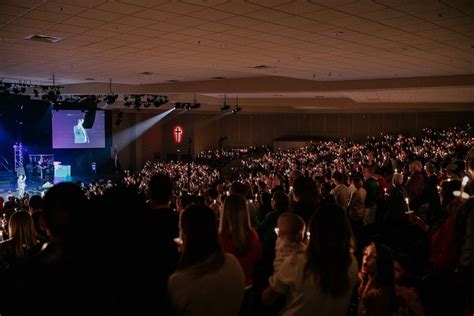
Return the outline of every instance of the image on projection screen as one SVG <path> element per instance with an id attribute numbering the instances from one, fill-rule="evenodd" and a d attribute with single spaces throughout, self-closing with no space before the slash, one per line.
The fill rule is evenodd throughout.
<path id="1" fill-rule="evenodd" d="M 105 119 L 105 113 L 102 111 L 96 111 L 95 121 L 92 128 L 88 129 L 83 127 L 85 113 L 84 113 L 79 110 L 61 110 L 52 112 L 52 132 L 53 148 L 105 148 L 105 129 L 104 125 Z"/>

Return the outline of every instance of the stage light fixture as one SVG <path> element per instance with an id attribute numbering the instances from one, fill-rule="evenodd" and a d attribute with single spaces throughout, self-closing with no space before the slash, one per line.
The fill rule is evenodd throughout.
<path id="1" fill-rule="evenodd" d="M 232 110 L 232 114 L 236 114 L 236 113 L 241 111 L 241 108 L 238 104 L 238 97 L 236 97 L 236 103 L 235 108 L 236 109 Z"/>
<path id="2" fill-rule="evenodd" d="M 111 105 L 114 104 L 118 97 L 118 95 L 112 95 L 111 94 L 107 95 L 104 99 L 104 101 L 105 101 L 107 105 Z"/>
<path id="3" fill-rule="evenodd" d="M 239 107 L 237 106 L 233 111 L 232 109 L 232 114 L 235 114 L 241 111 L 241 107 Z"/>
<path id="4" fill-rule="evenodd" d="M 139 98 L 135 98 L 135 99 L 134 103 L 133 101 L 134 107 L 132 108 L 138 111 L 140 111 L 140 108 L 142 104 L 141 105 L 141 100 Z"/>
<path id="5" fill-rule="evenodd" d="M 226 100 L 226 94 L 225 96 L 223 105 L 220 109 L 220 111 L 226 111 L 230 109 L 230 107 L 227 103 Z"/>

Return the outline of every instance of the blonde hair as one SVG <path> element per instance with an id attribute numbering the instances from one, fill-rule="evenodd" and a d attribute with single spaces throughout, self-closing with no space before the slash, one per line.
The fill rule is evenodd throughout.
<path id="1" fill-rule="evenodd" d="M 248 251 L 250 240 L 250 233 L 251 229 L 248 206 L 246 201 L 241 195 L 231 194 L 225 200 L 223 209 L 220 215 L 219 234 L 229 236 L 236 256 L 244 256 Z"/>
<path id="2" fill-rule="evenodd" d="M 31 216 L 28 212 L 24 211 L 18 211 L 13 214 L 10 218 L 9 223 L 9 232 L 10 238 L 13 242 L 15 246 L 15 252 L 17 256 L 22 256 L 26 254 L 29 250 L 37 244 L 37 235 L 35 229 L 33 220 Z"/>
<path id="3" fill-rule="evenodd" d="M 283 212 L 278 218 L 277 222 L 279 227 L 281 225 L 286 226 L 287 232 L 290 236 L 290 238 L 295 239 L 294 241 L 301 241 L 303 238 L 303 234 L 305 230 L 306 226 L 304 220 L 298 215 L 291 212 Z"/>

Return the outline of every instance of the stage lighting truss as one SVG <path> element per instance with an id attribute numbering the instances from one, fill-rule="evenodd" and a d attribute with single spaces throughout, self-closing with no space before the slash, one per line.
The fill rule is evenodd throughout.
<path id="1" fill-rule="evenodd" d="M 0 81 L 0 94 L 13 95 L 19 95 L 28 96 L 31 98 L 42 100 L 49 102 L 53 104 L 60 100 L 61 100 L 61 91 L 64 87 L 53 84 L 52 86 L 32 84 L 30 81 L 20 81 L 16 82 L 4 81 L 2 78 Z"/>
<path id="2" fill-rule="evenodd" d="M 113 105 L 117 99 L 118 97 L 118 95 L 110 94 L 106 96 L 105 96 L 103 100 L 106 104 L 107 105 Z"/>
<path id="3" fill-rule="evenodd" d="M 198 101 L 197 103 L 196 95 L 195 94 L 192 102 L 176 102 L 175 105 L 175 109 L 185 109 L 189 111 L 195 109 L 197 109 L 201 107 L 201 105 Z"/>
<path id="4" fill-rule="evenodd" d="M 139 111 L 142 106 L 148 108 L 152 105 L 157 108 L 164 104 L 169 103 L 169 98 L 163 95 L 145 94 L 133 94 L 129 95 L 124 95 L 123 100 L 124 101 L 123 105 L 129 109 L 133 104 L 133 109 Z"/>
<path id="5" fill-rule="evenodd" d="M 200 108 L 201 104 L 199 103 L 181 102 L 176 102 L 175 105 L 175 109 L 185 109 L 189 111 L 191 110 Z"/>
<path id="6" fill-rule="evenodd" d="M 59 107 L 65 103 L 68 104 L 87 101 L 97 103 L 104 102 L 108 106 L 112 105 L 120 99 L 118 94 L 113 94 L 110 81 L 109 93 L 105 95 L 67 95 L 60 93 L 64 86 L 54 85 L 54 77 L 52 86 L 34 84 L 24 81 L 14 82 L 6 81 L 0 78 L 0 94 L 19 95 L 24 95 L 36 99 L 48 102 L 54 106 Z M 123 105 L 127 108 L 133 107 L 138 112 L 142 106 L 146 108 L 153 106 L 157 108 L 169 102 L 168 96 L 156 94 L 128 94 L 123 96 Z M 194 101 L 184 108 L 189 109 L 198 108 L 200 104 Z"/>

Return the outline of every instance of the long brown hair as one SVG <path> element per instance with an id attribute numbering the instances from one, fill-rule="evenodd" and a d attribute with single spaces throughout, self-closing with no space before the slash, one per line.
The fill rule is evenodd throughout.
<path id="1" fill-rule="evenodd" d="M 219 232 L 222 235 L 229 236 L 236 256 L 243 256 L 248 252 L 250 241 L 250 227 L 249 212 L 246 200 L 241 195 L 231 194 L 225 199 L 223 211 L 221 213 Z"/>
<path id="2" fill-rule="evenodd" d="M 336 297 L 342 297 L 349 289 L 349 280 L 348 269 L 351 264 L 353 259 L 352 252 L 354 248 L 354 241 L 350 224 L 347 216 L 341 208 L 335 205 L 325 205 L 316 211 L 311 220 L 309 225 L 310 239 L 306 252 L 308 260 L 305 269 L 305 273 L 312 273 L 316 284 L 319 283 L 322 293 Z"/>
<path id="3" fill-rule="evenodd" d="M 197 205 L 191 205 L 181 213 L 180 222 L 180 228 L 182 233 L 183 243 L 183 249 L 178 268 L 180 270 L 192 267 L 195 269 L 194 275 L 198 277 L 217 270 L 224 264 L 225 258 L 218 239 L 217 226 L 217 220 L 214 213 L 209 207 Z"/>
<path id="4" fill-rule="evenodd" d="M 25 211 L 19 211 L 12 214 L 9 221 L 9 232 L 10 238 L 13 242 L 15 248 L 15 252 L 17 256 L 22 256 L 26 254 L 29 250 L 37 244 L 37 235 L 35 229 L 33 220 L 29 213 Z"/>

